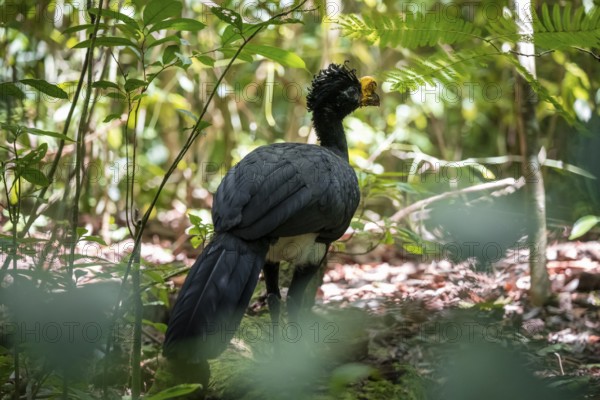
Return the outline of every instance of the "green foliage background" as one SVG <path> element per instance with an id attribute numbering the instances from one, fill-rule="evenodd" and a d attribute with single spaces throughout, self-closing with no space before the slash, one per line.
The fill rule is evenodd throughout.
<path id="1" fill-rule="evenodd" d="M 3 190 L 0 196 L 2 235 L 0 241 L 6 253 L 23 260 L 23 249 L 57 258 L 50 275 L 43 260 L 13 275 L 44 291 L 69 288 L 88 272 L 89 264 L 116 267 L 101 277 L 122 278 L 126 271 L 124 251 L 111 263 L 102 258 L 91 263 L 79 262 L 73 250 L 77 241 L 111 245 L 131 236 L 134 224 L 149 208 L 169 168 L 183 147 L 191 146 L 162 190 L 147 233 L 174 242 L 183 236 L 188 222 L 173 225 L 170 210 L 196 215 L 190 218 L 195 246 L 211 234 L 210 217 L 211 196 L 226 171 L 256 146 L 281 141 L 315 142 L 304 99 L 313 74 L 330 62 L 349 62 L 362 75 L 374 75 L 380 83 L 381 108 L 359 110 L 345 120 L 352 164 L 358 169 L 364 202 L 352 226 L 372 245 L 382 242 L 404 246 L 425 241 L 418 234 L 420 222 L 389 221 L 395 212 L 413 202 L 442 192 L 524 174 L 519 158 L 523 151 L 515 114 L 516 61 L 515 44 L 519 39 L 507 1 L 403 2 L 384 0 L 309 2 L 300 10 L 275 21 L 267 20 L 289 5 L 274 1 L 254 2 L 224 1 L 218 9 L 199 2 L 170 0 L 111 2 L 101 12 L 80 2 L 10 1 L 0 1 L 0 154 Z M 550 226 L 558 231 L 582 216 L 600 214 L 600 197 L 598 188 L 600 139 L 598 54 L 600 35 L 600 13 L 591 1 L 561 3 L 552 1 L 537 3 L 534 37 L 538 78 L 527 77 L 540 101 L 537 109 L 545 154 L 543 158 Z M 144 303 L 168 304 L 165 280 L 174 270 L 158 271 L 145 265 L 142 281 Z M 87 49 L 93 46 L 92 74 L 81 80 Z M 209 104 L 210 94 L 233 57 L 234 62 Z M 3 279 L 7 277 L 10 259 L 4 259 L 2 269 Z M 76 107 L 72 107 L 79 81 L 83 83 Z M 147 325 L 164 331 L 164 324 L 146 320 Z M 56 255 L 55 243 L 72 249 Z M 587 230 L 597 222 L 597 217 L 586 218 Z M 87 107 L 82 107 L 86 94 L 91 95 Z M 149 357 L 158 349 L 143 349 Z M 191 144 L 189 134 L 200 136 Z"/>
<path id="2" fill-rule="evenodd" d="M 223 82 L 204 120 L 210 124 L 176 171 L 159 200 L 160 209 L 169 209 L 177 199 L 190 208 L 207 208 L 204 189 L 213 193 L 223 173 L 255 146 L 280 140 L 305 141 L 310 139 L 310 116 L 306 113 L 304 99 L 312 74 L 329 62 L 349 60 L 361 73 L 375 75 L 383 83 L 383 104 L 379 110 L 360 110 L 346 121 L 353 164 L 373 173 L 409 171 L 416 166 L 393 153 L 410 149 L 446 161 L 520 154 L 514 118 L 514 57 L 500 56 L 502 44 L 509 46 L 514 39 L 513 27 L 501 18 L 503 2 L 404 3 L 368 1 L 342 5 L 332 1 L 311 12 L 293 14 L 304 23 L 272 25 L 246 47 Z M 125 137 L 137 141 L 135 208 L 146 209 L 168 164 L 172 161 L 227 61 L 240 43 L 232 26 L 202 3 L 179 5 L 184 19 L 152 26 L 151 14 L 138 14 L 144 4 L 134 2 L 121 5 L 121 14 L 105 14 L 96 46 L 100 48 L 94 67 L 92 113 L 89 120 L 86 192 L 81 201 L 82 211 L 108 216 L 110 232 L 120 232 L 125 196 Z M 9 124 L 22 126 L 30 135 L 19 136 L 21 144 L 34 148 L 44 142 L 49 146 L 40 171 L 47 172 L 51 154 L 56 151 L 57 140 L 47 134 L 32 136 L 32 129 L 61 133 L 70 105 L 63 93 L 72 99 L 85 53 L 86 35 L 94 27 L 84 8 L 70 3 L 5 2 L 5 26 L 0 44 L 5 55 L 0 71 L 4 82 L 20 81 L 26 96 L 10 96 L 11 87 L 4 86 L 3 119 Z M 559 9 L 559 19 L 594 27 L 583 34 L 535 35 L 539 51 L 556 50 L 538 58 L 539 83 L 556 106 L 543 101 L 538 108 L 548 158 L 574 164 L 594 174 L 599 167 L 590 151 L 596 143 L 597 59 L 573 48 L 598 39 L 597 16 L 584 13 L 584 6 L 569 5 L 568 9 Z M 599 208 L 595 182 L 550 169 L 548 187 L 553 206 L 549 213 L 568 222 Z M 276 3 L 226 3 L 222 5 L 238 11 L 245 22 L 256 22 L 278 8 Z M 415 14 L 414 21 L 420 28 L 418 35 L 401 29 L 403 12 L 434 10 L 440 13 Z M 49 190 L 60 190 L 67 177 L 72 153 L 68 151 L 60 161 L 59 176 Z M 30 79 L 54 83 L 65 92 L 40 94 Z M 505 162 L 496 178 L 519 175 L 509 167 L 516 163 Z M 46 181 L 42 181 L 24 182 L 23 193 L 33 193 Z M 153 29 L 136 30 L 132 21 L 140 15 Z M 544 14 L 539 29 L 552 32 L 552 16 Z M 386 202 L 382 215 L 400 207 L 402 202 Z M 471 185 L 483 179 L 476 174 L 458 184 Z M 415 191 L 423 190 L 422 180 L 408 178 Z M 449 188 L 442 175 L 437 192 Z M 137 121 L 127 115 L 139 106 Z M 3 133 L 7 141 L 11 137 L 5 126 Z M 578 133 L 587 122 L 587 134 Z M 574 127 L 565 122 L 581 121 Z M 72 118 L 77 122 L 79 107 Z M 109 3 L 114 12 L 118 3 Z M 114 240 L 125 237 L 115 233 Z"/>

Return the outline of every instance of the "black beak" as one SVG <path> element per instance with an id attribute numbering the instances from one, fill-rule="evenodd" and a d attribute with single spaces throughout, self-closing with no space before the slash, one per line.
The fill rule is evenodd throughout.
<path id="1" fill-rule="evenodd" d="M 379 106 L 380 104 L 380 99 L 377 93 L 373 92 L 368 96 L 364 98 L 361 105 L 364 107 L 365 106 Z"/>

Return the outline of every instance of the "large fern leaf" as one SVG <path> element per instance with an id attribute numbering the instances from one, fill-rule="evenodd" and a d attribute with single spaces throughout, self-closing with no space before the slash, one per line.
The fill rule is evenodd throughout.
<path id="1" fill-rule="evenodd" d="M 443 15 L 433 14 L 410 13 L 408 14 L 384 15 L 378 14 L 359 16 L 354 14 L 341 16 L 339 23 L 345 36 L 353 38 L 363 38 L 373 43 L 377 43 L 382 47 L 402 47 L 412 49 L 425 46 L 434 46 L 438 44 L 452 44 L 475 38 L 480 38 L 480 29 L 468 21 L 458 18 L 449 19 Z"/>
<path id="2" fill-rule="evenodd" d="M 485 68 L 490 59 L 503 53 L 488 50 L 490 48 L 477 48 L 479 49 L 463 51 L 458 53 L 439 55 L 435 57 L 425 59 L 411 58 L 410 63 L 411 66 L 404 69 L 397 69 L 390 71 L 387 75 L 387 81 L 392 84 L 392 90 L 396 90 L 402 92 L 415 90 L 419 87 L 427 84 L 434 85 L 438 82 L 446 86 L 462 82 L 473 70 L 481 67 Z"/>
<path id="3" fill-rule="evenodd" d="M 563 9 L 556 4 L 554 5 L 551 17 L 549 11 L 548 6 L 544 3 L 542 9 L 542 18 L 534 17 L 533 23 L 535 32 L 534 35 L 535 44 L 543 47 L 552 48 L 556 48 L 572 46 L 593 47 L 598 47 L 600 44 L 600 9 L 596 8 L 585 14 L 582 6 L 573 13 L 571 11 L 571 3 L 568 1 Z"/>
<path id="4" fill-rule="evenodd" d="M 583 7 L 578 7 L 574 11 L 570 2 L 566 2 L 566 6 L 562 7 L 555 3 L 551 10 L 545 2 L 542 6 L 540 15 L 532 9 L 532 17 L 533 35 L 520 35 L 514 17 L 505 15 L 491 21 L 487 26 L 491 35 L 490 40 L 498 39 L 515 43 L 519 41 L 533 42 L 537 45 L 546 48 L 557 49 L 571 46 L 590 47 L 600 47 L 600 8 L 594 8 L 586 13 Z"/>
<path id="5" fill-rule="evenodd" d="M 344 35 L 353 38 L 365 39 L 382 47 L 402 47 L 412 49 L 440 44 L 452 44 L 474 39 L 507 41 L 513 43 L 521 41 L 534 42 L 538 46 L 555 49 L 572 46 L 593 47 L 600 47 L 600 8 L 594 8 L 586 13 L 583 6 L 573 8 L 571 2 L 566 2 L 564 7 L 556 4 L 551 8 L 544 2 L 539 14 L 532 9 L 532 23 L 534 31 L 532 35 L 520 35 L 513 15 L 505 14 L 489 20 L 485 27 L 484 35 L 475 24 L 460 18 L 450 18 L 438 13 L 415 13 L 386 15 L 376 14 L 360 16 L 352 14 L 340 16 L 339 23 Z"/>

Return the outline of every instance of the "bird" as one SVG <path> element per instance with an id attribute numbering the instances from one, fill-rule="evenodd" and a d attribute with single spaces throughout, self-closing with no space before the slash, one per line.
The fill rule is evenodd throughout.
<path id="1" fill-rule="evenodd" d="M 300 143 L 277 143 L 258 147 L 247 155 L 225 175 L 214 196 L 212 214 L 215 234 L 192 266 L 172 310 L 163 345 L 163 355 L 169 360 L 180 360 L 188 365 L 216 358 L 226 349 L 242 319 L 263 269 L 267 292 L 267 302 L 272 321 L 279 318 L 281 297 L 278 280 L 279 262 L 288 260 L 295 265 L 286 300 L 288 319 L 295 320 L 301 310 L 304 291 L 326 256 L 330 244 L 345 233 L 359 204 L 360 194 L 356 174 L 349 162 L 348 147 L 342 120 L 359 107 L 380 106 L 376 80 L 369 75 L 359 79 L 347 61 L 342 64 L 332 63 L 314 76 L 307 97 L 307 108 L 312 114 L 313 127 L 321 145 Z"/>

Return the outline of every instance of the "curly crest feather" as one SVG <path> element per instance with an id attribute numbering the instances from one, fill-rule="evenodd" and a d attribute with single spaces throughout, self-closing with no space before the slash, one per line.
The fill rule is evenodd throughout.
<path id="1" fill-rule="evenodd" d="M 357 77 L 355 69 L 350 69 L 348 66 L 349 60 L 342 64 L 330 64 L 326 69 L 322 69 L 318 74 L 314 76 L 307 98 L 307 107 L 309 111 L 313 111 L 323 105 L 323 102 L 330 101 L 333 96 L 335 96 L 343 90 L 353 86 L 360 87 L 360 82 Z"/>

